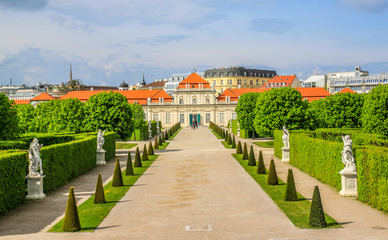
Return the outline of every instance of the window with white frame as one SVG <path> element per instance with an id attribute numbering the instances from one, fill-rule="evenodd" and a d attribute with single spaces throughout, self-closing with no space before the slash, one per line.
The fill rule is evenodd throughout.
<path id="1" fill-rule="evenodd" d="M 153 114 L 153 119 L 154 121 L 158 121 L 158 114 Z"/>
<path id="2" fill-rule="evenodd" d="M 184 100 L 183 99 L 179 99 L 179 104 L 182 104 L 180 105 L 184 104 Z"/>
<path id="3" fill-rule="evenodd" d="M 206 123 L 209 123 L 210 121 L 210 113 L 206 113 L 205 117 L 206 119 Z"/>
<path id="4" fill-rule="evenodd" d="M 222 123 L 224 123 L 224 113 L 220 113 L 220 118 L 219 122 Z"/>
<path id="5" fill-rule="evenodd" d="M 165 118 L 166 124 L 171 124 L 171 117 L 170 113 L 166 113 L 165 117 L 166 119 Z"/>
<path id="6" fill-rule="evenodd" d="M 210 103 L 210 99 L 208 98 L 205 99 L 206 104 L 209 104 Z"/>
<path id="7" fill-rule="evenodd" d="M 192 104 L 197 104 L 197 102 L 196 98 L 193 98 L 192 100 Z"/>
<path id="8" fill-rule="evenodd" d="M 184 115 L 186 114 L 182 113 L 180 115 L 180 123 L 184 123 Z"/>

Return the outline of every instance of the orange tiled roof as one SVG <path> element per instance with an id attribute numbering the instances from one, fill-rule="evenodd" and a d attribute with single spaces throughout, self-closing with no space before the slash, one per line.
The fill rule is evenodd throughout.
<path id="1" fill-rule="evenodd" d="M 54 97 L 45 92 L 42 93 L 35 97 L 29 100 L 32 101 L 48 101 L 56 99 L 59 99 L 56 97 Z"/>
<path id="2" fill-rule="evenodd" d="M 142 105 L 144 105 L 147 103 L 147 99 L 151 97 L 151 102 L 159 102 L 159 98 L 164 98 L 164 102 L 171 102 L 173 98 L 169 95 L 163 90 L 125 90 L 119 91 L 121 90 L 116 90 L 112 92 L 116 92 L 120 93 L 127 98 L 128 103 L 132 103 L 137 102 Z M 108 91 L 72 91 L 60 97 L 60 99 L 75 98 L 79 99 L 81 101 L 85 102 L 93 95 L 103 92 L 110 92 Z"/>
<path id="3" fill-rule="evenodd" d="M 282 87 L 290 87 L 294 80 L 295 80 L 296 76 L 295 75 L 292 75 L 288 76 L 277 76 L 268 81 L 267 83 L 262 86 L 262 88 Z M 274 85 L 276 86 L 273 86 Z"/>
<path id="4" fill-rule="evenodd" d="M 23 104 L 29 104 L 30 102 L 30 100 L 12 100 L 14 101 L 14 105 Z"/>
<path id="5" fill-rule="evenodd" d="M 187 78 L 180 82 L 178 88 L 186 88 L 186 84 L 190 84 L 190 88 L 199 88 L 199 84 L 202 84 L 203 86 L 203 88 L 211 88 L 211 87 L 208 81 L 205 80 L 197 74 L 195 73 L 190 74 Z"/>
<path id="6" fill-rule="evenodd" d="M 262 92 L 270 90 L 270 88 L 254 88 L 250 89 L 227 89 L 221 94 L 217 97 L 218 101 L 225 101 L 225 97 L 230 97 L 230 101 L 238 101 L 238 97 L 245 93 L 250 92 Z M 329 92 L 324 89 L 319 87 L 314 87 L 316 88 L 294 88 L 297 90 L 301 93 L 303 99 L 307 99 L 310 102 L 314 100 L 318 100 L 322 98 L 324 98 L 332 94 L 329 93 Z"/>
<path id="7" fill-rule="evenodd" d="M 356 92 L 349 88 L 343 88 L 342 90 L 337 93 L 356 93 Z"/>

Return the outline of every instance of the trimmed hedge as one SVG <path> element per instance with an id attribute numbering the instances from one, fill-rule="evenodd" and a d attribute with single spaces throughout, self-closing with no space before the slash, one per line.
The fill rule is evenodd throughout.
<path id="1" fill-rule="evenodd" d="M 56 144 L 63 143 L 75 140 L 75 135 L 70 133 L 68 134 L 63 134 L 43 133 L 27 133 L 29 134 L 25 134 L 21 137 L 16 140 L 12 141 L 0 141 L 0 149 L 2 150 L 13 149 L 19 149 L 28 150 L 30 145 L 30 144 L 35 137 L 38 138 L 40 144 L 43 144 L 44 146 L 48 146 Z"/>
<path id="2" fill-rule="evenodd" d="M 142 140 L 146 140 L 149 139 L 148 134 L 148 122 L 144 124 L 144 125 L 137 129 L 134 129 L 134 132 L 133 132 L 131 137 L 130 140 L 135 140 L 134 135 L 135 133 L 136 135 L 136 141 Z M 157 122 L 155 121 L 151 121 L 151 127 L 152 137 L 156 135 L 157 135 Z M 162 126 L 160 121 L 159 120 L 160 126 L 160 131 L 162 130 L 161 127 Z"/>
<path id="3" fill-rule="evenodd" d="M 319 136 L 329 138 L 334 140 L 338 138 L 339 133 L 351 134 L 353 142 L 364 143 L 373 143 L 375 139 L 380 139 L 378 135 L 371 135 L 363 133 L 359 130 L 341 129 L 336 129 L 330 133 L 330 130 L 319 130 L 318 133 L 295 131 L 291 131 L 290 138 L 290 163 L 312 176 L 334 187 L 339 191 L 341 188 L 341 176 L 339 173 L 344 167 L 341 152 L 343 148 L 342 138 L 341 142 L 331 141 L 315 138 L 311 136 Z M 388 211 L 388 150 L 386 147 L 370 146 L 362 146 L 354 144 L 353 149 L 358 177 L 358 199 L 379 210 Z M 281 159 L 281 148 L 283 144 L 281 139 L 282 135 L 282 131 L 275 131 L 275 155 Z"/>
<path id="4" fill-rule="evenodd" d="M 26 183 L 25 176 L 27 175 L 28 163 L 28 157 L 26 152 L 14 152 L 8 153 L 2 151 L 0 157 L 0 215 L 4 215 L 10 210 L 24 203 L 24 201 L 26 194 Z"/>

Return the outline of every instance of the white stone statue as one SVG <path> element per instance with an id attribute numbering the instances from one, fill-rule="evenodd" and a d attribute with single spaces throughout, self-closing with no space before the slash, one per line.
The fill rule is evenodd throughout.
<path id="1" fill-rule="evenodd" d="M 342 137 L 344 144 L 343 151 L 341 152 L 342 154 L 342 161 L 345 165 L 344 169 L 342 170 L 345 171 L 356 172 L 356 168 L 354 160 L 354 158 L 352 150 L 352 140 L 350 139 L 350 135 L 342 135 Z"/>
<path id="2" fill-rule="evenodd" d="M 286 126 L 283 126 L 283 134 L 282 138 L 284 145 L 283 149 L 284 148 L 287 149 L 289 148 L 289 132 L 286 128 Z"/>
<path id="3" fill-rule="evenodd" d="M 104 135 L 105 131 L 104 129 L 103 133 L 100 128 L 97 135 L 97 151 L 103 151 L 103 148 L 102 148 L 105 142 L 103 135 Z"/>
<path id="4" fill-rule="evenodd" d="M 29 152 L 29 176 L 43 176 L 42 160 L 41 160 L 40 156 L 40 152 L 39 152 L 43 145 L 44 144 L 39 144 L 37 137 L 36 139 L 35 137 L 30 145 Z"/>

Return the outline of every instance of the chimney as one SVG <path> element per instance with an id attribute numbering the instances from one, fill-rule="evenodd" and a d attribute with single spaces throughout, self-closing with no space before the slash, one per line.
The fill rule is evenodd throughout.
<path id="1" fill-rule="evenodd" d="M 92 87 L 91 86 L 90 91 L 94 91 L 94 88 Z"/>

